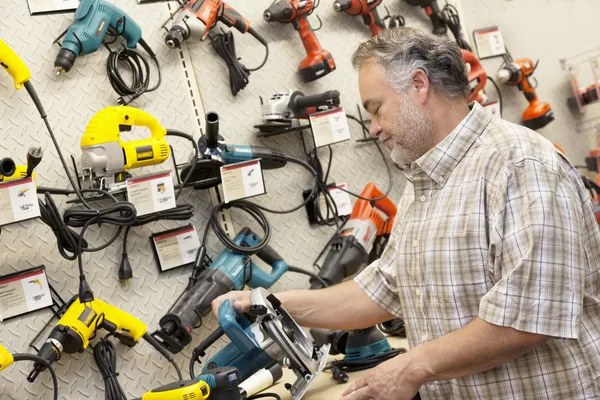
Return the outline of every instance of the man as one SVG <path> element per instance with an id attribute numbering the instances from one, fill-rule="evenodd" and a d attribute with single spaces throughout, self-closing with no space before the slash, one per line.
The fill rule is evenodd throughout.
<path id="1" fill-rule="evenodd" d="M 359 70 L 359 87 L 363 103 L 371 117 L 370 135 L 384 142 L 395 162 L 406 166 L 407 187 L 400 201 L 392 235 L 384 253 L 353 280 L 319 291 L 292 291 L 278 294 L 279 299 L 299 324 L 308 327 L 354 329 L 367 327 L 397 317 L 404 318 L 411 350 L 374 368 L 368 375 L 353 382 L 345 392 L 343 400 L 384 399 L 395 400 L 412 399 L 418 391 L 423 399 L 598 399 L 600 395 L 600 233 L 592 211 L 590 199 L 576 170 L 552 144 L 537 133 L 505 121 L 491 121 L 479 104 L 467 104 L 469 87 L 458 47 L 448 39 L 405 28 L 384 31 L 359 47 L 352 61 Z M 225 297 L 233 300 L 237 310 L 246 310 L 250 303 L 247 292 L 231 292 L 213 303 L 215 310 Z"/>

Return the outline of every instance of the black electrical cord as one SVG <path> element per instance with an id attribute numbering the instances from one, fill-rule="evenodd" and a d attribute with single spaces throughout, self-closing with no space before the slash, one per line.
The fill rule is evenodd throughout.
<path id="1" fill-rule="evenodd" d="M 36 355 L 24 353 L 16 353 L 12 355 L 14 362 L 28 361 L 32 361 L 44 365 L 50 373 L 51 375 L 53 386 L 53 399 L 56 400 L 58 399 L 58 386 L 56 374 L 52 366 L 48 362 L 48 361 L 43 358 Z"/>
<path id="2" fill-rule="evenodd" d="M 322 284 L 324 288 L 329 287 L 329 286 L 326 281 L 316 274 L 306 270 L 296 267 L 292 266 L 288 266 L 288 271 L 290 272 L 302 274 L 306 275 L 317 280 L 318 282 Z"/>
<path id="3" fill-rule="evenodd" d="M 337 368 L 345 372 L 350 372 L 359 371 L 372 368 L 388 360 L 406 352 L 406 349 L 402 348 L 397 348 L 385 353 L 362 360 L 346 360 L 344 359 L 331 361 L 329 366 L 327 369 Z"/>
<path id="4" fill-rule="evenodd" d="M 108 339 L 109 335 L 100 340 L 93 348 L 94 359 L 103 378 L 105 389 L 105 400 L 127 400 L 125 393 L 118 380 L 117 365 L 117 356 L 114 344 Z"/>
<path id="5" fill-rule="evenodd" d="M 278 394 L 274 393 L 260 393 L 246 398 L 246 400 L 252 400 L 264 398 L 272 398 L 276 400 L 281 400 L 281 398 Z"/>
<path id="6" fill-rule="evenodd" d="M 216 34 L 210 31 L 209 36 L 213 48 L 216 52 L 223 60 L 228 68 L 230 80 L 230 87 L 232 95 L 236 96 L 238 92 L 246 87 L 249 82 L 249 78 L 250 72 L 258 70 L 264 66 L 269 56 L 269 49 L 267 44 L 261 41 L 265 48 L 266 53 L 263 61 L 257 68 L 248 68 L 241 64 L 236 54 L 235 43 L 232 31 Z"/>
<path id="7" fill-rule="evenodd" d="M 404 321 L 400 317 L 395 319 L 391 320 L 377 325 L 378 329 L 382 332 L 388 335 L 402 337 L 406 337 L 406 331 Z"/>
<path id="8" fill-rule="evenodd" d="M 177 200 L 188 183 L 192 175 L 192 173 L 195 169 L 198 161 L 200 150 L 199 152 L 198 142 L 190 135 L 186 133 L 177 130 L 171 129 L 167 129 L 167 136 L 175 136 L 179 137 L 184 138 L 191 142 L 195 153 L 193 158 L 191 162 L 191 167 L 182 182 L 175 196 Z"/>
<path id="9" fill-rule="evenodd" d="M 441 16 L 445 23 L 453 34 L 459 47 L 470 52 L 472 51 L 470 46 L 462 34 L 462 29 L 458 12 L 455 6 L 450 4 L 446 2 L 441 12 Z"/>

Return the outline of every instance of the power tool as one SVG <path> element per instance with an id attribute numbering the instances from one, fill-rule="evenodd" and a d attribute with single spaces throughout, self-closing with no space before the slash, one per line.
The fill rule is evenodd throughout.
<path id="1" fill-rule="evenodd" d="M 27 157 L 27 165 L 16 165 L 13 159 L 7 157 L 0 159 L 0 182 L 32 177 L 35 182 L 35 175 L 34 170 L 41 161 L 43 154 L 42 148 L 36 147 L 32 147 L 28 150 Z"/>
<path id="2" fill-rule="evenodd" d="M 194 188 L 199 189 L 205 189 L 213 187 L 221 183 L 220 167 L 224 165 L 234 163 L 256 159 L 260 159 L 261 167 L 264 170 L 276 169 L 284 167 L 287 163 L 287 156 L 278 150 L 267 147 L 236 145 L 227 144 L 225 140 L 219 133 L 219 115 L 214 112 L 208 112 L 205 117 L 206 119 L 206 133 L 200 138 L 198 142 L 200 157 L 193 169 L 191 164 L 183 168 L 181 172 L 182 177 L 191 174 L 189 181 L 194 184 Z"/>
<path id="3" fill-rule="evenodd" d="M 274 94 L 264 103 L 261 102 L 263 123 L 253 126 L 259 130 L 258 136 L 271 136 L 289 132 L 299 131 L 308 128 L 310 125 L 302 125 L 299 119 L 308 119 L 309 115 L 320 111 L 324 111 L 339 107 L 340 101 L 340 93 L 336 90 L 331 90 L 318 94 L 306 96 L 300 91 L 289 91 L 285 92 L 279 92 Z"/>
<path id="4" fill-rule="evenodd" d="M 379 16 L 376 8 L 381 4 L 382 0 L 336 0 L 333 4 L 334 10 L 338 12 L 344 12 L 349 15 L 354 16 L 358 15 L 362 16 L 364 22 L 370 29 L 372 36 L 375 36 L 387 27 Z"/>
<path id="5" fill-rule="evenodd" d="M 172 360 L 168 353 L 148 334 L 146 325 L 138 319 L 115 307 L 99 299 L 95 299 L 90 302 L 82 303 L 76 295 L 70 301 L 67 309 L 51 332 L 48 338 L 39 351 L 37 355 L 47 363 L 36 362 L 27 379 L 30 382 L 34 382 L 39 374 L 56 361 L 60 359 L 63 353 L 71 354 L 86 351 L 90 340 L 101 327 L 114 336 L 122 343 L 130 347 L 135 346 L 138 341 L 143 338 L 168 359 Z"/>
<path id="6" fill-rule="evenodd" d="M 239 368 L 241 380 L 245 380 L 256 372 L 276 362 L 281 362 L 295 373 L 297 380 L 289 389 L 294 400 L 301 398 L 317 375 L 321 372 L 325 365 L 330 345 L 315 347 L 308 338 L 303 330 L 290 316 L 276 297 L 263 288 L 252 289 L 250 296 L 251 306 L 248 314 L 256 318 L 252 324 L 247 315 L 236 312 L 230 300 L 225 300 L 219 307 L 218 314 L 219 328 L 213 332 L 193 351 L 190 363 L 190 375 L 194 377 L 194 365 L 205 355 L 205 351 L 223 335 L 227 335 L 231 342 L 204 363 L 203 373 L 215 368 L 226 366 Z"/>
<path id="7" fill-rule="evenodd" d="M 15 362 L 26 361 L 32 361 L 37 362 L 42 364 L 46 364 L 46 366 L 51 375 L 53 383 L 53 399 L 56 400 L 58 399 L 58 387 L 56 375 L 53 368 L 48 364 L 46 360 L 35 355 L 26 353 L 19 353 L 11 354 L 4 346 L 0 344 L 0 371 L 2 371 L 10 366 Z"/>
<path id="8" fill-rule="evenodd" d="M 144 394 L 141 398 L 135 400 L 180 400 L 184 399 L 197 400 L 202 400 L 213 399 L 209 384 L 202 380 L 185 380 L 164 385 Z"/>
<path id="9" fill-rule="evenodd" d="M 444 35 L 447 31 L 447 27 L 438 4 L 437 0 L 404 0 L 409 4 L 413 6 L 418 6 L 423 8 L 426 14 L 430 18 L 433 28 L 433 33 L 437 35 Z"/>
<path id="10" fill-rule="evenodd" d="M 68 30 L 54 64 L 57 75 L 63 74 L 70 71 L 78 55 L 94 53 L 101 46 L 106 35 L 110 28 L 115 35 L 121 35 L 125 38 L 127 47 L 133 50 L 139 42 L 143 47 L 148 47 L 142 39 L 142 31 L 138 24 L 124 12 L 113 4 L 103 0 L 81 0 L 74 16 L 74 22 Z"/>
<path id="11" fill-rule="evenodd" d="M 359 195 L 364 198 L 381 198 L 376 201 L 357 199 L 350 216 L 339 235 L 333 242 L 318 274 L 329 285 L 340 283 L 346 278 L 358 272 L 361 267 L 370 259 L 376 259 L 381 252 L 381 244 L 376 242 L 377 237 L 381 241 L 385 241 L 390 235 L 397 209 L 393 202 L 387 197 L 382 198 L 385 195 L 372 183 L 368 183 Z M 311 289 L 318 289 L 323 287 L 322 283 L 314 278 L 310 278 Z M 385 218 L 381 215 L 380 211 L 387 217 Z"/>
<path id="12" fill-rule="evenodd" d="M 288 265 L 277 252 L 268 245 L 255 255 L 273 268 L 270 274 L 253 265 L 252 259 L 246 254 L 237 253 L 227 248 L 216 258 L 209 268 L 201 272 L 193 286 L 185 290 L 168 313 L 161 318 L 159 322 L 161 328 L 152 334 L 166 349 L 175 354 L 192 341 L 191 330 L 201 325 L 202 317 L 211 311 L 211 302 L 221 295 L 233 290 L 242 290 L 246 284 L 252 288 L 261 287 L 269 288 L 288 270 Z M 239 232 L 234 239 L 235 244 L 243 247 L 256 246 L 261 240 L 250 228 L 245 227 Z"/>
<path id="13" fill-rule="evenodd" d="M 236 10 L 222 0 L 192 0 L 188 2 L 174 22 L 165 39 L 167 46 L 171 48 L 177 48 L 193 34 L 199 36 L 201 40 L 205 40 L 208 36 L 211 29 L 216 26 L 217 22 L 221 22 L 230 28 L 234 27 L 242 34 L 249 33 L 262 43 L 263 45 L 267 46 L 266 40 L 252 28 L 249 21 L 245 18 Z"/>
<path id="14" fill-rule="evenodd" d="M 485 96 L 483 91 L 487 83 L 487 74 L 478 58 L 472 53 L 466 50 L 462 49 L 461 50 L 463 62 L 468 66 L 468 78 L 470 89 L 469 102 L 475 101 L 481 104 L 483 104 L 485 100 Z"/>
<path id="15" fill-rule="evenodd" d="M 305 82 L 311 82 L 326 75 L 335 70 L 336 66 L 333 58 L 330 52 L 322 48 L 309 23 L 306 17 L 315 9 L 315 4 L 314 0 L 277 0 L 266 10 L 263 15 L 266 21 L 272 22 L 291 23 L 299 33 L 301 39 L 307 54 L 306 58 L 299 64 L 299 72 L 301 79 Z"/>
<path id="16" fill-rule="evenodd" d="M 527 127 L 534 130 L 542 128 L 554 120 L 554 114 L 549 104 L 540 100 L 537 95 L 529 80 L 539 63 L 534 63 L 531 59 L 525 58 L 514 60 L 508 56 L 504 65 L 497 73 L 497 78 L 502 82 L 508 85 L 516 85 L 524 94 L 529 103 L 529 105 L 522 115 L 522 124 Z"/>
<path id="17" fill-rule="evenodd" d="M 124 186 L 125 182 L 129 175 L 126 171 L 141 167 L 160 164 L 168 159 L 170 154 L 170 148 L 165 139 L 168 130 L 161 126 L 158 120 L 144 111 L 128 106 L 106 107 L 96 114 L 90 121 L 81 140 L 83 178 L 84 186 L 99 189 L 114 190 Z M 121 140 L 121 132 L 131 131 L 132 126 L 147 127 L 153 137 L 126 142 Z"/>

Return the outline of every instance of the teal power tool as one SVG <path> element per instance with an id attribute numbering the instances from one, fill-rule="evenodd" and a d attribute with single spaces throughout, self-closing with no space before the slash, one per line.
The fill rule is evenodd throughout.
<path id="1" fill-rule="evenodd" d="M 193 351 L 190 366 L 191 377 L 195 379 L 194 366 L 205 355 L 205 351 L 223 335 L 227 335 L 231 342 L 204 364 L 203 374 L 213 369 L 227 366 L 239 369 L 242 381 L 248 378 L 258 371 L 280 361 L 295 373 L 297 380 L 289 388 L 293 399 L 300 399 L 317 375 L 322 371 L 325 366 L 330 345 L 315 347 L 308 338 L 305 333 L 290 316 L 276 297 L 263 288 L 252 289 L 250 297 L 251 305 L 249 314 L 257 319 L 252 323 L 246 315 L 237 313 L 228 299 L 219 306 L 218 314 L 219 328 L 213 332 Z"/>
<path id="2" fill-rule="evenodd" d="M 224 165 L 256 159 L 260 159 L 261 167 L 264 170 L 276 169 L 284 167 L 287 163 L 288 158 L 285 154 L 278 150 L 267 147 L 236 145 L 231 145 L 226 143 L 223 137 L 219 135 L 219 115 L 213 111 L 206 114 L 206 132 L 199 140 L 200 157 L 192 171 L 191 164 L 181 170 L 181 177 L 185 177 L 191 172 L 189 182 L 194 183 L 195 189 L 205 189 L 213 187 L 221 183 L 220 171 L 220 167 Z"/>
<path id="3" fill-rule="evenodd" d="M 201 325 L 202 319 L 210 310 L 212 301 L 221 295 L 233 290 L 242 290 L 246 284 L 252 288 L 261 287 L 267 288 L 273 285 L 282 275 L 288 271 L 288 265 L 277 252 L 267 245 L 255 255 L 273 268 L 270 274 L 254 266 L 251 258 L 246 254 L 237 253 L 229 249 L 225 249 L 214 261 L 208 269 L 201 271 L 199 276 L 191 278 L 196 282 L 191 288 L 187 288 L 168 313 L 159 320 L 160 328 L 152 334 L 158 341 L 173 354 L 180 352 L 192 339 L 191 330 Z M 233 242 L 237 245 L 243 247 L 257 246 L 261 239 L 246 226 L 237 234 Z"/>

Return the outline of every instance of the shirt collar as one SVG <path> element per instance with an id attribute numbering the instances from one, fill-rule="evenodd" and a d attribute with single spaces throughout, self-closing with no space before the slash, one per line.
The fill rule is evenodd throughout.
<path id="1" fill-rule="evenodd" d="M 491 118 L 479 103 L 474 102 L 469 105 L 471 110 L 456 128 L 437 145 L 414 162 L 411 167 L 414 176 L 416 166 L 424 172 L 437 183 L 442 185 L 458 164 L 462 159 L 468 150 L 482 133 L 490 122 Z"/>

